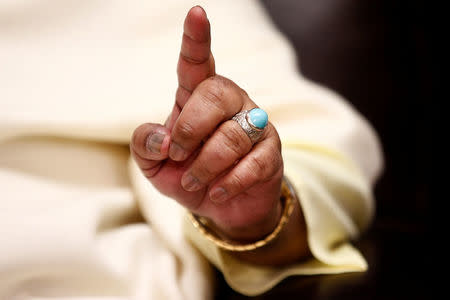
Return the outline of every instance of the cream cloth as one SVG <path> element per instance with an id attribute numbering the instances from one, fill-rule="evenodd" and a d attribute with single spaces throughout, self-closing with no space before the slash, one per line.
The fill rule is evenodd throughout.
<path id="1" fill-rule="evenodd" d="M 371 188 L 382 168 L 382 158 L 378 140 L 368 123 L 337 95 L 308 81 L 297 73 L 293 51 L 283 37 L 275 30 L 257 1 L 122 1 L 76 0 L 54 1 L 0 0 L 0 299 L 207 299 L 213 296 L 214 282 L 208 260 L 221 269 L 230 285 L 239 292 L 252 295 L 266 291 L 287 275 L 329 273 L 366 270 L 366 261 L 348 242 L 368 226 L 374 211 Z M 252 99 L 268 112 L 282 139 L 286 173 L 297 187 L 308 228 L 308 241 L 314 256 L 310 261 L 276 269 L 247 265 L 224 253 L 203 239 L 183 218 L 184 210 L 172 200 L 160 195 L 143 177 L 130 157 L 127 146 L 134 127 L 144 122 L 163 122 L 171 109 L 177 84 L 175 71 L 181 39 L 183 21 L 188 9 L 200 3 L 207 11 L 212 27 L 213 49 L 218 73 L 230 78 L 247 91 Z M 196 247 L 187 241 L 186 234 Z"/>

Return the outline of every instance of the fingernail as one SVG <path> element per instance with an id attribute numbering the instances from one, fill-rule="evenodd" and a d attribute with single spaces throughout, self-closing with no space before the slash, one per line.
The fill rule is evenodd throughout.
<path id="1" fill-rule="evenodd" d="M 146 145 L 148 150 L 149 150 L 154 153 L 159 154 L 161 153 L 161 148 L 163 141 L 165 137 L 165 134 L 154 132 L 148 136 Z"/>
<path id="2" fill-rule="evenodd" d="M 172 142 L 170 146 L 169 155 L 171 159 L 177 161 L 181 161 L 185 159 L 186 153 L 182 147 L 176 143 Z"/>
<path id="3" fill-rule="evenodd" d="M 185 174 L 182 178 L 181 183 L 183 187 L 186 191 L 196 191 L 200 189 L 201 189 L 201 185 L 198 179 L 190 174 L 188 173 L 189 174 Z"/>
<path id="4" fill-rule="evenodd" d="M 218 188 L 214 188 L 210 193 L 210 197 L 211 201 L 218 203 L 223 203 L 227 198 L 227 193 L 225 189 L 221 187 L 216 187 Z"/>

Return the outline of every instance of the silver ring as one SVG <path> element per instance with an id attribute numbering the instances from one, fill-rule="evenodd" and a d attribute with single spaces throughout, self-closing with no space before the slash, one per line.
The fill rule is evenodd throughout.
<path id="1" fill-rule="evenodd" d="M 233 116 L 232 120 L 236 121 L 241 127 L 251 140 L 253 144 L 257 142 L 261 137 L 268 122 L 267 113 L 263 110 L 259 108 L 254 108 L 254 109 L 242 111 Z"/>

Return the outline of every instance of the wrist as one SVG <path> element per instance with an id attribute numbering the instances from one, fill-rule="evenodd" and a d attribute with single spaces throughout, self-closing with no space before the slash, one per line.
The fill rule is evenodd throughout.
<path id="1" fill-rule="evenodd" d="M 226 226 L 220 227 L 213 223 L 205 217 L 196 216 L 190 212 L 188 215 L 194 226 L 200 231 L 203 236 L 225 250 L 241 252 L 242 251 L 251 251 L 273 243 L 277 241 L 279 236 L 287 225 L 298 201 L 294 190 L 292 186 L 286 178 L 284 178 L 281 185 L 281 192 L 280 197 L 271 208 L 272 216 L 278 216 L 278 210 L 277 205 L 280 205 L 282 209 L 281 217 L 274 218 L 269 214 L 263 214 L 264 218 L 259 218 L 260 222 L 247 222 L 245 226 L 237 227 Z M 276 227 L 268 234 L 264 233 L 267 229 L 272 227 L 269 220 L 278 220 Z"/>
<path id="2" fill-rule="evenodd" d="M 240 259 L 256 264 L 269 265 L 281 265 L 293 262 L 304 258 L 309 257 L 310 253 L 307 241 L 306 229 L 306 225 L 295 190 L 287 178 L 283 178 L 280 200 L 276 203 L 271 211 L 273 216 L 279 216 L 278 210 L 281 206 L 282 211 L 276 226 L 270 234 L 266 234 L 255 227 L 259 226 L 270 227 L 270 220 L 273 220 L 269 214 L 267 218 L 256 224 L 250 224 L 243 230 L 246 234 L 237 232 L 237 228 L 230 227 L 226 226 L 222 229 L 213 224 L 205 218 L 196 216 L 191 213 L 189 215 L 194 227 L 198 229 L 201 234 L 219 247 Z M 255 237 L 260 234 L 264 235 L 255 241 Z"/>
<path id="3" fill-rule="evenodd" d="M 224 223 L 223 225 L 210 220 L 210 228 L 222 239 L 230 242 L 243 243 L 251 243 L 260 240 L 275 230 L 280 220 L 283 211 L 283 207 L 279 196 L 273 203 L 273 205 L 266 215 L 259 219 L 246 224 L 245 226 L 234 226 Z"/>

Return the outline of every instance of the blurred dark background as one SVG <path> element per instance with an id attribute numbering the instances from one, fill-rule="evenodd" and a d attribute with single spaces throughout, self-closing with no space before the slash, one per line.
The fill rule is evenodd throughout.
<path id="1" fill-rule="evenodd" d="M 427 284 L 431 259 L 428 254 L 426 239 L 430 224 L 430 202 L 431 146 L 430 105 L 433 99 L 431 64 L 432 56 L 426 21 L 428 16 L 426 7 L 420 1 L 358 0 L 260 0 L 278 29 L 285 34 L 295 47 L 301 72 L 307 77 L 334 90 L 343 96 L 373 124 L 381 139 L 386 160 L 385 170 L 376 187 L 377 211 L 374 225 L 356 244 L 368 261 L 370 268 L 367 273 L 297 277 L 288 278 L 271 291 L 253 299 L 426 299 L 433 298 Z M 228 288 L 222 278 L 218 299 L 248 299 Z"/>

